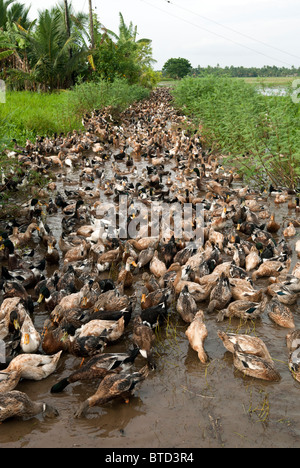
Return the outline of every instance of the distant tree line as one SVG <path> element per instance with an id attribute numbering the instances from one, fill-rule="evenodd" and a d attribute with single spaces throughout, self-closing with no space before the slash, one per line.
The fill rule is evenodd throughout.
<path id="1" fill-rule="evenodd" d="M 200 64 L 197 68 L 193 68 L 190 62 L 184 58 L 170 58 L 164 65 L 162 71 L 164 78 L 180 79 L 187 75 L 194 76 L 204 76 L 208 75 L 238 77 L 277 77 L 300 76 L 300 67 L 296 69 L 293 65 L 291 68 L 274 66 L 254 67 L 232 66 L 227 66 L 223 68 L 218 64 L 214 66 L 201 67 Z"/>
<path id="2" fill-rule="evenodd" d="M 210 66 L 202 67 L 200 65 L 192 70 L 191 74 L 198 76 L 204 76 L 208 74 L 218 76 L 225 75 L 233 77 L 277 77 L 296 76 L 300 76 L 300 67 L 296 69 L 293 65 L 291 68 L 274 66 L 254 67 L 232 66 L 227 66 L 223 68 L 218 65 L 214 67 Z"/>

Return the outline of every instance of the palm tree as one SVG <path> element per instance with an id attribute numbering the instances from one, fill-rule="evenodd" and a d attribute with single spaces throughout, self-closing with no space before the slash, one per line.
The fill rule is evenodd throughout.
<path id="1" fill-rule="evenodd" d="M 138 33 L 137 26 L 134 26 L 131 21 L 127 26 L 121 11 L 119 14 L 120 19 L 119 30 L 118 34 L 116 34 L 111 31 L 107 31 L 108 35 L 115 40 L 115 46 L 117 50 L 117 56 L 119 64 L 119 74 L 126 77 L 130 83 L 134 83 L 139 82 L 141 78 L 152 65 L 155 61 L 152 56 L 152 46 L 151 48 L 152 40 L 144 38 L 138 39 Z"/>
<path id="2" fill-rule="evenodd" d="M 3 30 L 7 30 L 7 24 L 12 24 L 18 22 L 22 27 L 26 28 L 30 25 L 29 16 L 30 7 L 31 6 L 27 7 L 23 4 L 19 3 L 14 0 L 0 0 L 0 26 Z"/>
<path id="3" fill-rule="evenodd" d="M 31 70 L 31 75 L 38 83 L 43 84 L 43 88 L 51 90 L 67 86 L 78 63 L 86 54 L 85 50 L 81 46 L 75 33 L 71 33 L 69 38 L 64 25 L 64 21 L 62 21 L 62 11 L 58 7 L 40 12 L 36 27 L 32 35 L 23 30 L 22 34 L 27 38 L 29 44 L 28 51 L 28 57 Z M 70 48 L 72 51 L 72 58 L 69 54 Z"/>
<path id="4" fill-rule="evenodd" d="M 87 67 L 87 50 L 83 37 L 84 23 L 86 15 L 76 15 L 69 6 L 70 29 L 66 28 L 64 4 L 62 4 L 49 10 L 40 11 L 37 19 L 26 29 L 18 22 L 9 27 L 8 35 L 11 39 L 10 44 L 6 41 L 2 58 L 0 54 L 0 60 L 13 52 L 14 63 L 6 70 L 10 77 L 10 81 L 16 85 L 21 84 L 27 88 L 39 86 L 46 91 L 69 86 L 75 83 L 76 72 L 80 73 L 83 67 Z M 2 42 L 0 34 L 0 48 Z"/>

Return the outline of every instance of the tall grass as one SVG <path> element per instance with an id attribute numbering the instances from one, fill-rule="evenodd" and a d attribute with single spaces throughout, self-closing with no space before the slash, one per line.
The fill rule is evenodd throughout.
<path id="1" fill-rule="evenodd" d="M 203 139 L 213 150 L 227 156 L 227 160 L 231 165 L 235 165 L 247 180 L 262 185 L 270 182 L 278 186 L 285 186 L 291 188 L 299 187 L 300 169 L 300 106 L 294 103 L 287 88 L 287 96 L 265 96 L 261 94 L 251 85 L 242 80 L 209 76 L 203 78 L 186 78 L 177 85 L 173 92 L 176 106 L 182 109 L 185 114 L 193 118 L 196 123 L 201 125 Z"/>
<path id="2" fill-rule="evenodd" d="M 116 80 L 113 84 L 103 81 L 79 84 L 69 91 L 63 91 L 51 94 L 20 91 L 21 92 L 6 92 L 6 104 L 0 104 L 0 153 L 4 146 L 11 147 L 11 139 L 16 139 L 20 145 L 24 144 L 27 138 L 34 142 L 37 135 L 44 136 L 51 136 L 55 133 L 67 133 L 74 130 L 83 130 L 82 119 L 84 114 L 95 109 L 101 109 L 107 106 L 112 106 L 118 112 L 122 111 L 135 101 L 143 99 L 149 96 L 150 90 L 137 85 L 130 86 L 125 80 Z"/>

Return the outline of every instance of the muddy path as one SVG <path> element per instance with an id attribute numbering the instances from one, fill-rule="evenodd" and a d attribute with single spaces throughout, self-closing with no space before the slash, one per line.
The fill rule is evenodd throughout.
<path id="1" fill-rule="evenodd" d="M 64 352 L 55 372 L 46 379 L 39 382 L 24 380 L 18 384 L 17 390 L 24 392 L 33 400 L 46 402 L 57 408 L 59 416 L 50 420 L 40 415 L 28 420 L 10 419 L 0 425 L 0 448 L 62 447 L 87 448 L 193 448 L 298 447 L 300 434 L 300 410 L 297 404 L 300 388 L 299 383 L 294 380 L 289 369 L 286 336 L 290 330 L 275 324 L 265 312 L 258 319 L 245 322 L 237 318 L 216 322 L 217 313 L 207 314 L 209 301 L 198 304 L 204 312 L 208 335 L 204 346 L 210 360 L 205 364 L 200 363 L 196 352 L 192 350 L 185 333 L 188 326 L 176 312 L 176 300 L 169 307 L 169 320 L 157 330 L 154 351 L 156 367 L 134 392 L 126 405 L 122 399 L 91 408 L 83 418 L 75 419 L 74 414 L 80 403 L 95 392 L 98 386 L 98 381 L 72 384 L 60 394 L 50 394 L 50 388 L 80 365 L 82 359 Z M 58 194 L 100 185 L 102 200 L 111 202 L 113 195 L 108 194 L 109 182 L 116 185 L 116 174 L 131 171 L 127 183 L 142 183 L 150 177 L 146 167 L 161 168 L 153 165 L 153 158 L 163 158 L 164 173 L 159 182 L 165 187 L 172 181 L 174 185 L 172 196 L 180 190 L 183 195 L 186 188 L 185 170 L 190 167 L 189 180 L 195 180 L 196 175 L 191 169 L 200 166 L 202 156 L 208 167 L 207 155 L 202 155 L 201 142 L 187 132 L 186 121 L 168 106 L 167 90 L 163 90 L 164 100 L 160 102 L 161 96 L 156 94 L 151 102 L 127 111 L 118 142 L 111 140 L 99 155 L 91 150 L 84 151 L 84 165 L 80 161 L 68 166 L 50 168 L 56 175 L 56 191 L 49 192 L 48 199 Z M 234 367 L 232 354 L 225 349 L 217 334 L 218 330 L 260 337 L 267 346 L 281 377 L 280 382 L 268 382 L 245 376 Z M 295 211 L 288 211 L 287 202 L 275 205 L 273 196 L 266 196 L 261 203 L 263 208 L 275 213 L 281 228 L 274 237 L 279 243 L 288 219 L 298 219 Z M 107 352 L 126 352 L 132 343 L 133 326 L 131 321 L 123 335 L 116 343 L 110 344 Z M 144 286 L 141 273 L 149 270 L 146 266 L 142 271 L 135 272 L 133 287 L 125 293 L 137 295 L 137 304 L 132 316 L 140 314 L 140 301 Z M 57 243 L 62 233 L 62 212 L 59 208 L 57 213 L 47 214 L 46 221 Z M 42 333 L 45 320 L 50 316 L 44 304 L 36 305 L 32 317 L 36 329 Z M 35 249 L 35 261 L 45 256 L 45 247 L 35 232 L 28 247 Z M 101 179 L 89 179 L 89 161 L 103 154 L 108 155 L 96 164 Z M 59 266 L 47 265 L 44 273 L 47 278 L 65 266 L 61 254 Z M 299 300 L 291 307 L 296 329 L 300 328 Z M 295 237 L 287 241 L 292 250 L 290 271 L 296 266 Z M 124 148 L 133 161 L 133 168 L 127 165 L 127 156 L 122 160 L 114 159 Z M 255 281 L 255 289 L 269 285 L 268 277 Z M 145 359 L 139 355 L 133 367 L 138 370 L 145 365 Z M 100 278 L 116 278 L 116 271 L 101 272 Z M 139 147 L 140 139 L 134 140 L 134 131 L 144 135 L 144 146 Z M 237 179 L 232 182 L 232 190 L 243 187 L 243 182 Z M 207 192 L 194 188 L 193 194 L 205 199 Z M 229 223 L 222 233 L 232 233 L 233 225 Z M 222 262 L 231 261 L 230 257 L 222 251 Z M 86 270 L 96 272 L 93 265 L 86 263 Z M 147 192 L 148 199 L 155 195 L 155 191 Z M 2 221 L 1 230 L 6 230 L 6 222 Z M 92 204 L 86 196 L 84 206 Z M 245 241 L 249 236 L 240 234 Z M 191 146 L 188 138 L 194 138 Z M 146 148 L 151 148 L 146 156 Z"/>

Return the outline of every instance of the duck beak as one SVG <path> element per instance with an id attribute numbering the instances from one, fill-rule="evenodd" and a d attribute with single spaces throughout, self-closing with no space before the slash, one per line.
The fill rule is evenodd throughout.
<path id="1" fill-rule="evenodd" d="M 13 323 L 15 330 L 16 330 L 20 329 L 20 325 L 17 319 L 16 318 L 13 322 Z"/>
<path id="2" fill-rule="evenodd" d="M 65 342 L 68 338 L 68 334 L 69 333 L 65 332 L 60 341 L 63 342 Z"/>
<path id="3" fill-rule="evenodd" d="M 41 304 L 43 301 L 44 297 L 43 293 L 42 295 L 41 293 L 37 302 L 39 304 Z"/>
<path id="4" fill-rule="evenodd" d="M 136 269 L 138 265 L 137 265 L 135 261 L 134 261 L 131 263 L 132 267 L 133 265 Z"/>
<path id="5" fill-rule="evenodd" d="M 24 333 L 23 343 L 24 345 L 28 345 L 30 341 L 30 337 L 28 333 L 26 333 L 25 335 Z"/>
<path id="6" fill-rule="evenodd" d="M 141 303 L 144 303 L 146 299 L 146 294 L 143 294 L 141 298 Z"/>
<path id="7" fill-rule="evenodd" d="M 87 306 L 88 301 L 87 297 L 83 297 L 81 303 L 82 306 L 85 307 Z"/>
<path id="8" fill-rule="evenodd" d="M 3 243 L 0 247 L 0 251 L 4 250 L 5 248 L 4 244 Z"/>

